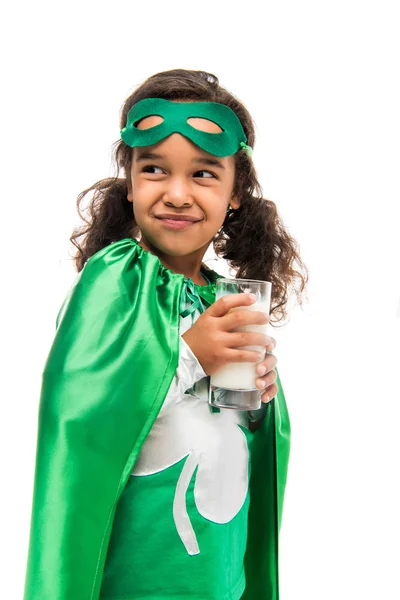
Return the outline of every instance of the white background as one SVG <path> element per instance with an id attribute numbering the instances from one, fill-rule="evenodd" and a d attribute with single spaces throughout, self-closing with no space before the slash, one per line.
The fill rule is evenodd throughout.
<path id="1" fill-rule="evenodd" d="M 400 599 L 398 574 L 400 529 L 399 508 L 399 344 L 400 340 L 399 213 L 399 166 L 400 162 L 399 23 L 395 1 L 265 2 L 248 1 L 244 3 L 221 2 L 16 2 L 3 13 L 1 38 L 3 92 L 1 116 L 2 168 L 1 232 L 2 236 L 2 383 L 1 458 L 2 462 L 1 527 L 2 563 L 1 596 L 10 600 L 22 598 L 29 530 L 41 372 L 55 331 L 55 317 L 75 274 L 68 237 L 79 220 L 75 208 L 76 195 L 97 181 L 114 174 L 110 147 L 119 137 L 119 111 L 126 97 L 149 75 L 172 68 L 207 69 L 247 105 L 257 124 L 257 138 L 253 156 L 265 197 L 274 201 L 290 234 L 298 241 L 302 257 L 310 271 L 309 302 L 292 310 L 289 324 L 272 332 L 278 342 L 275 352 L 292 422 L 292 448 L 281 535 L 281 600 Z"/>

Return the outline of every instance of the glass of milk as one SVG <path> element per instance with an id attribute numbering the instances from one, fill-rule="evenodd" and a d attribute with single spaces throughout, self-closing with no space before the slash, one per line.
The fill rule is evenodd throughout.
<path id="1" fill-rule="evenodd" d="M 221 408 L 230 408 L 240 410 L 256 410 L 260 408 L 262 391 L 256 387 L 256 380 L 259 376 L 256 370 L 258 363 L 240 363 L 229 363 L 220 369 L 210 377 L 209 405 Z M 216 300 L 227 294 L 248 293 L 256 294 L 256 301 L 252 305 L 233 308 L 232 311 L 241 310 L 248 310 L 269 313 L 272 282 L 255 280 L 219 278 L 216 283 Z M 233 330 L 243 332 L 258 332 L 267 335 L 268 323 L 264 324 L 243 326 Z M 259 346 L 243 346 L 244 349 L 260 351 L 265 353 L 265 347 Z"/>

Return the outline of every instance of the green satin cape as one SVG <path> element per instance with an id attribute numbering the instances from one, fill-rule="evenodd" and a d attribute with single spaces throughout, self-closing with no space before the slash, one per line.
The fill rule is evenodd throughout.
<path id="1" fill-rule="evenodd" d="M 178 365 L 179 354 L 180 299 L 185 277 L 164 268 L 157 257 L 143 250 L 133 238 L 124 238 L 100 250 L 88 260 L 67 295 L 57 317 L 57 330 L 44 368 L 39 409 L 35 472 L 24 600 L 97 600 L 117 503 L 129 477 L 138 455 L 163 403 Z M 248 540 L 245 561 L 247 585 L 243 600 L 275 600 L 279 598 L 278 571 L 278 540 L 290 447 L 290 424 L 284 395 L 278 374 L 279 393 L 268 405 L 266 417 L 253 439 Z M 215 300 L 215 285 L 197 288 L 210 303 Z M 213 271 L 206 272 L 213 284 L 218 275 Z"/>

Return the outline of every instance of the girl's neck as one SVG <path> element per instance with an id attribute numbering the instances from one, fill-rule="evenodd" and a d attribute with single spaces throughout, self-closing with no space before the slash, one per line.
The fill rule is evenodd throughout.
<path id="1" fill-rule="evenodd" d="M 202 250 L 197 256 L 174 256 L 162 254 L 157 248 L 150 247 L 143 239 L 139 241 L 139 245 L 145 250 L 157 256 L 164 267 L 176 273 L 183 274 L 185 278 L 191 278 L 193 282 L 198 285 L 207 285 L 208 281 L 203 276 L 201 272 L 202 260 L 205 253 L 206 249 Z"/>

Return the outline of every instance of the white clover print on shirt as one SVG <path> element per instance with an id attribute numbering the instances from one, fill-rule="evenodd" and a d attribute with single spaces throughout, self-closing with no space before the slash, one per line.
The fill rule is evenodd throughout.
<path id="1" fill-rule="evenodd" d="M 196 395 L 187 396 L 161 412 L 144 444 L 131 474 L 135 476 L 144 476 L 161 472 L 187 457 L 177 483 L 173 505 L 173 517 L 177 531 L 189 555 L 199 554 L 200 550 L 195 533 L 186 508 L 186 493 L 193 474 L 198 466 L 195 480 L 194 491 L 195 504 L 200 514 L 205 518 L 215 523 L 222 524 L 229 522 L 238 514 L 246 499 L 248 488 L 248 468 L 249 454 L 246 436 L 239 426 L 247 427 L 247 414 L 240 411 L 223 409 L 219 412 L 211 412 L 208 403 Z M 206 380 L 198 383 L 206 385 Z"/>

